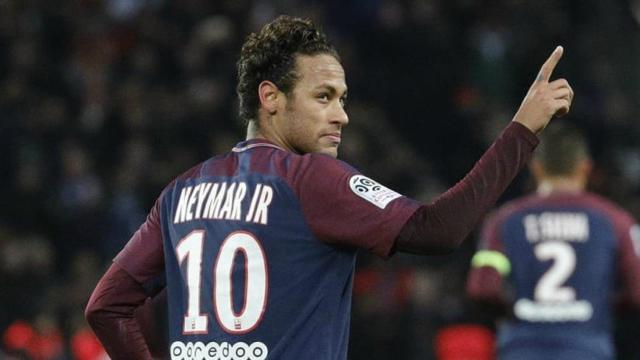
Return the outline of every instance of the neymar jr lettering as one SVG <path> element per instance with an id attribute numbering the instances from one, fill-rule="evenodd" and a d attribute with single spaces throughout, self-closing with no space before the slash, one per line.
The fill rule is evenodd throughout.
<path id="1" fill-rule="evenodd" d="M 226 220 L 242 220 L 267 226 L 269 205 L 273 199 L 273 189 L 268 185 L 259 183 L 252 189 L 250 199 L 247 195 L 249 186 L 244 182 L 204 182 L 197 185 L 184 187 L 181 191 L 173 222 L 177 224 L 193 220 L 203 219 Z M 250 201 L 247 213 L 242 215 L 242 205 L 244 201 Z"/>

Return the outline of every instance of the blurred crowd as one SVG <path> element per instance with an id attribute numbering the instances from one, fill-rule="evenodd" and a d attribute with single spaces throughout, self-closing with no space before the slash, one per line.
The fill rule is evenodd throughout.
<path id="1" fill-rule="evenodd" d="M 76 1 L 0 0 L 0 195 L 3 205 L 0 209 L 0 359 L 102 359 L 105 355 L 84 322 L 82 311 L 99 276 L 143 220 L 162 188 L 176 175 L 216 153 L 227 151 L 245 135 L 236 115 L 235 64 L 244 37 L 281 13 L 309 17 L 321 25 L 340 52 L 347 75 L 350 118 L 340 156 L 373 178 L 405 194 L 428 201 L 462 177 L 511 118 L 540 65 L 557 44 L 565 45 L 565 54 L 555 76 L 569 78 L 577 96 L 569 120 L 583 129 L 590 137 L 595 164 L 592 189 L 615 200 L 640 218 L 640 103 L 640 3 L 629 0 L 403 0 L 272 0 L 80 0 Z M 487 322 L 463 298 L 463 283 L 476 239 L 473 233 L 463 247 L 453 255 L 434 257 L 397 256 L 387 263 L 362 253 L 356 279 L 350 355 L 351 359 L 435 359 L 434 341 L 441 330 L 450 324 Z M 508 190 L 501 203 L 532 189 L 526 173 Z"/>

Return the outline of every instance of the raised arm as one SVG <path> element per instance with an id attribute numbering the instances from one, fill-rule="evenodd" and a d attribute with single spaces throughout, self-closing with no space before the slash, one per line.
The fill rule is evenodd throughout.
<path id="1" fill-rule="evenodd" d="M 535 80 L 529 89 L 511 123 L 462 180 L 431 203 L 421 206 L 405 224 L 396 240 L 396 250 L 414 253 L 445 253 L 457 248 L 481 218 L 495 203 L 523 167 L 527 164 L 538 141 L 536 134 L 543 130 L 554 115 L 559 116 L 568 113 L 573 97 L 573 91 L 566 80 L 560 79 L 549 82 L 551 74 L 563 53 L 562 47 L 557 47 L 542 66 Z"/>

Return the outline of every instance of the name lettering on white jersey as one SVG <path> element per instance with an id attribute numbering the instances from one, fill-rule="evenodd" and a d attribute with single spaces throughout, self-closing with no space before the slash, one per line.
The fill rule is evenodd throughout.
<path id="1" fill-rule="evenodd" d="M 267 225 L 269 206 L 273 199 L 273 190 L 269 185 L 257 184 L 251 191 L 245 182 L 205 182 L 192 186 L 187 186 L 181 189 L 174 216 L 174 224 L 200 219 L 215 220 L 233 220 L 250 222 Z M 248 209 L 246 216 L 243 216 L 243 209 Z"/>
<path id="2" fill-rule="evenodd" d="M 349 183 L 350 189 L 357 195 L 383 210 L 389 203 L 397 198 L 401 197 L 401 194 L 394 191 L 363 175 L 355 175 L 350 178 Z"/>

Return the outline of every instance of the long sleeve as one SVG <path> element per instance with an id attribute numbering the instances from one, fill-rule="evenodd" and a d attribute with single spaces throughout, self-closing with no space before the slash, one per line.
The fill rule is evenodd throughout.
<path id="1" fill-rule="evenodd" d="M 457 248 L 481 218 L 495 203 L 519 172 L 525 167 L 538 143 L 537 137 L 520 123 L 512 122 L 479 160 L 472 169 L 462 180 L 431 203 L 423 205 L 415 211 L 403 227 L 396 240 L 396 250 L 407 252 L 425 254 L 445 253 Z"/>
<path id="2" fill-rule="evenodd" d="M 478 250 L 471 260 L 471 266 L 466 285 L 466 291 L 469 298 L 475 301 L 480 302 L 486 305 L 490 304 L 496 307 L 502 307 L 507 308 L 509 302 L 506 296 L 505 286 L 504 282 L 511 272 L 511 263 L 505 252 L 504 243 L 500 229 L 504 220 L 504 216 L 499 216 L 499 212 L 487 217 L 482 228 Z"/>
<path id="3" fill-rule="evenodd" d="M 152 359 L 152 358 L 139 323 L 135 315 L 136 309 L 144 303 L 147 297 L 143 287 L 137 282 L 124 270 L 118 264 L 113 263 L 94 290 L 85 311 L 85 317 L 102 343 L 110 357 L 115 360 L 122 359 Z"/>
<path id="4" fill-rule="evenodd" d="M 141 323 L 135 315 L 137 310 L 142 306 L 149 295 L 142 284 L 148 284 L 155 278 L 162 274 L 164 267 L 162 236 L 160 228 L 160 210 L 161 196 L 151 210 L 146 220 L 135 233 L 125 247 L 116 257 L 113 263 L 106 273 L 99 282 L 90 298 L 85 314 L 89 323 L 109 354 L 114 359 L 152 359 L 141 327 L 148 324 Z"/>
<path id="5" fill-rule="evenodd" d="M 621 280 L 622 290 L 622 304 L 640 307 L 640 228 L 630 216 L 625 216 L 622 221 L 618 221 L 619 237 L 618 273 Z"/>

